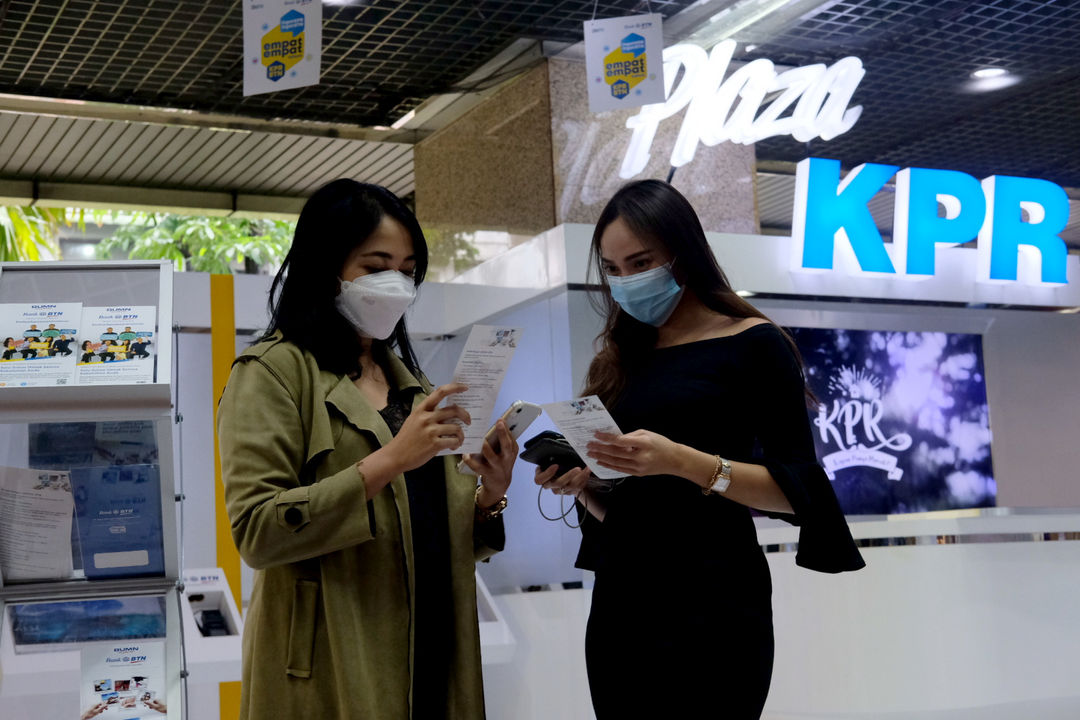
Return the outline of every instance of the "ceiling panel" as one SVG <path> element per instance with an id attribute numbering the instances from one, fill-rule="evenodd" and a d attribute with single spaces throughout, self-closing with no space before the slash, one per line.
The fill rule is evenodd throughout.
<path id="1" fill-rule="evenodd" d="M 669 16 L 694 3 L 688 0 L 361 0 L 342 6 L 324 5 L 322 74 L 320 85 L 245 98 L 242 93 L 242 3 L 195 0 L 4 0 L 5 12 L 0 27 L 6 46 L 0 52 L 0 92 L 30 95 L 192 109 L 265 118 L 283 117 L 387 126 L 429 96 L 448 90 L 518 37 L 574 42 L 580 40 L 582 20 L 651 11 Z"/>
<path id="2" fill-rule="evenodd" d="M 995 173 L 1040 177 L 1071 187 L 1080 187 L 1080 70 L 1080 2 L 1069 0 L 844 0 L 828 3 L 779 32 L 761 38 L 750 29 L 741 38 L 757 45 L 744 59 L 764 57 L 786 65 L 830 63 L 849 54 L 861 58 L 867 71 L 852 101 L 865 109 L 855 128 L 833 140 L 799 143 L 789 138 L 774 138 L 756 144 L 759 159 L 795 161 L 810 155 L 841 159 L 847 167 L 867 162 L 950 168 L 982 177 Z M 972 92 L 970 72 L 986 66 L 1005 67 L 1020 81 L 989 92 Z"/>
<path id="3" fill-rule="evenodd" d="M 412 146 L 407 144 L 251 131 L 227 131 L 132 122 L 62 118 L 0 111 L 0 176 L 6 179 L 130 187 L 135 194 L 139 188 L 196 189 L 201 191 L 300 197 L 336 177 L 350 177 L 363 181 L 392 181 L 404 195 L 413 191 Z"/>

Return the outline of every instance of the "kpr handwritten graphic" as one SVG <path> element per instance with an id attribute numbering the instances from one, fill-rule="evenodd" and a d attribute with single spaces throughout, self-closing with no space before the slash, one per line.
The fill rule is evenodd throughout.
<path id="1" fill-rule="evenodd" d="M 840 448 L 821 459 L 829 478 L 834 480 L 836 470 L 856 466 L 872 467 L 886 471 L 889 479 L 899 481 L 903 475 L 903 469 L 898 466 L 898 458 L 887 451 L 902 452 L 912 447 L 912 437 L 906 433 L 897 433 L 887 438 L 880 426 L 884 411 L 881 395 L 881 379 L 854 367 L 841 367 L 840 372 L 830 380 L 829 387 L 841 396 L 832 400 L 831 410 L 824 402 L 819 407 L 818 416 L 815 421 L 823 443 Z"/>
<path id="2" fill-rule="evenodd" d="M 916 331 L 795 328 L 790 329 L 803 358 L 805 376 L 819 403 L 807 411 L 815 449 L 845 513 L 879 515 L 994 506 L 997 497 L 991 457 L 991 432 L 980 334 Z"/>

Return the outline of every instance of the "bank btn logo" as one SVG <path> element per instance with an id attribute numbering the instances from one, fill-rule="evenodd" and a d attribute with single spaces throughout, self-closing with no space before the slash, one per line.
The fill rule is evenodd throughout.
<path id="1" fill-rule="evenodd" d="M 637 33 L 631 33 L 622 39 L 618 47 L 613 50 L 604 57 L 604 69 L 605 81 L 609 86 L 613 97 L 621 99 L 629 95 L 632 89 L 648 76 L 646 45 L 646 39 Z"/>
<path id="2" fill-rule="evenodd" d="M 262 47 L 261 60 L 266 69 L 268 79 L 276 82 L 285 76 L 286 72 L 303 59 L 305 55 L 305 16 L 296 10 L 291 10 L 282 16 L 279 25 L 273 28 L 262 37 L 261 43 Z"/>

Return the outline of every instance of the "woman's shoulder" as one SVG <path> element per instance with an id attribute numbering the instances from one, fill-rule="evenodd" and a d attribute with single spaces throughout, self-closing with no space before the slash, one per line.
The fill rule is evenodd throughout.
<path id="1" fill-rule="evenodd" d="M 798 363 L 787 335 L 781 328 L 768 319 L 756 317 L 739 318 L 721 328 L 718 332 L 694 345 L 704 346 L 708 351 L 726 354 L 732 354 L 750 367 L 766 371 L 785 369 Z"/>
<path id="2" fill-rule="evenodd" d="M 251 345 L 239 354 L 233 364 L 234 370 L 237 366 L 254 364 L 266 368 L 282 382 L 287 385 L 292 385 L 305 376 L 319 374 L 318 366 L 311 353 L 301 348 L 293 342 L 286 340 L 280 332 L 275 332 Z"/>

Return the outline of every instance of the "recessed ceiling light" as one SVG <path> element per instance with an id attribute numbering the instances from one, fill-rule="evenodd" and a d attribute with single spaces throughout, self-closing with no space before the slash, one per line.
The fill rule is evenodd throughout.
<path id="1" fill-rule="evenodd" d="M 998 67 L 988 67 L 984 68 L 981 68 L 971 73 L 971 76 L 976 79 L 985 79 L 1001 77 L 1009 73 L 1006 69 Z"/>

